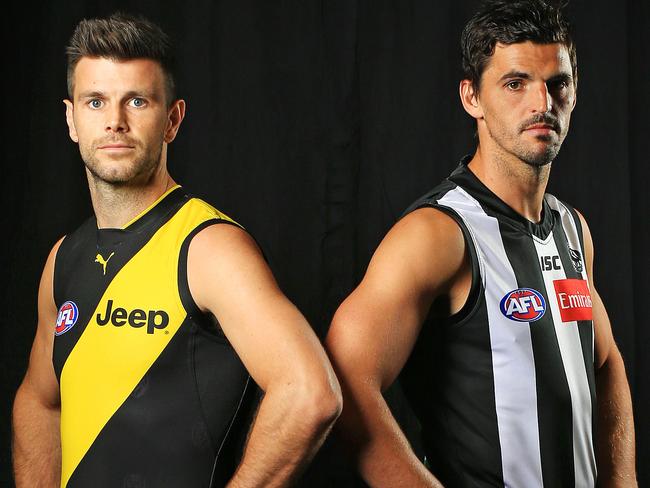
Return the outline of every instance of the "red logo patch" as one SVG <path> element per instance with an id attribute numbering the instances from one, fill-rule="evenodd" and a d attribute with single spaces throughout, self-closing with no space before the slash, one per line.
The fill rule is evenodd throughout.
<path id="1" fill-rule="evenodd" d="M 567 322 L 585 320 L 592 320 L 592 302 L 588 286 L 586 280 L 578 279 L 564 279 L 560 280 L 553 280 L 557 301 L 561 316 L 562 322 Z"/>

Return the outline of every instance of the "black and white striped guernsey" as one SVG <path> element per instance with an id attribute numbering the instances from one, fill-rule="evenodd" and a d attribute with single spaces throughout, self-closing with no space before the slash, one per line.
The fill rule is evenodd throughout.
<path id="1" fill-rule="evenodd" d="M 593 428 L 595 420 L 594 341 L 590 298 L 586 272 L 581 224 L 575 211 L 551 195 L 544 195 L 542 222 L 532 224 L 509 207 L 480 182 L 467 167 L 466 159 L 443 183 L 413 204 L 408 211 L 429 206 L 445 211 L 456 220 L 464 233 L 472 263 L 472 287 L 468 301 L 459 313 L 447 320 L 435 319 L 432 313 L 425 323 L 401 379 L 406 394 L 422 424 L 424 446 L 430 470 L 448 487 L 594 487 L 596 475 Z"/>

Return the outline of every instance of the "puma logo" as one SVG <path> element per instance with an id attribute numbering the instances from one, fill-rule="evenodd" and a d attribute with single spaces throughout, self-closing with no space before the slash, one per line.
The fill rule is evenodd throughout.
<path id="1" fill-rule="evenodd" d="M 101 254 L 98 253 L 96 256 L 95 262 L 100 264 L 102 266 L 104 276 L 106 273 L 106 267 L 108 263 L 108 262 L 114 254 L 114 252 L 112 252 L 107 259 L 104 259 Z"/>

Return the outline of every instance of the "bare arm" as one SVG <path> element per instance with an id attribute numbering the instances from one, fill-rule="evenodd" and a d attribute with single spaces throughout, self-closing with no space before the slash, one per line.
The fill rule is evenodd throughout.
<path id="1" fill-rule="evenodd" d="M 16 394 L 13 409 L 13 441 L 12 448 L 15 479 L 17 488 L 48 487 L 58 487 L 60 483 L 61 470 L 59 390 L 52 363 L 52 350 L 57 311 L 54 301 L 52 281 L 55 255 L 60 244 L 60 240 L 52 250 L 46 263 L 41 279 L 38 296 L 38 325 L 30 356 L 28 369 L 25 377 Z"/>
<path id="2" fill-rule="evenodd" d="M 188 260 L 190 289 L 198 307 L 213 313 L 253 378 L 265 392 L 247 443 L 242 461 L 228 487 L 270 487 L 285 486 L 295 479 L 320 446 L 340 412 L 341 403 L 339 386 L 326 355 L 306 320 L 280 291 L 258 248 L 248 234 L 236 227 L 228 225 L 210 226 L 198 234 L 190 245 Z"/>
<path id="3" fill-rule="evenodd" d="M 585 219 L 580 215 L 583 228 L 587 269 L 592 299 L 595 342 L 596 391 L 597 399 L 597 427 L 596 451 L 598 474 L 598 485 L 602 487 L 632 487 L 637 486 L 635 467 L 635 439 L 631 398 L 623 360 L 612 334 L 611 325 L 603 303 L 595 288 L 593 278 L 593 242 Z"/>
<path id="4" fill-rule="evenodd" d="M 435 209 L 421 209 L 410 214 L 395 225 L 378 248 L 359 287 L 345 300 L 336 313 L 326 340 L 326 346 L 338 375 L 344 394 L 344 408 L 336 431 L 354 451 L 362 476 L 372 487 L 437 487 L 442 486 L 417 458 L 382 396 L 382 391 L 392 384 L 410 355 L 422 323 L 435 296 L 449 294 L 453 311 L 461 307 L 467 295 L 469 270 L 463 237 L 459 227 L 449 216 Z"/>

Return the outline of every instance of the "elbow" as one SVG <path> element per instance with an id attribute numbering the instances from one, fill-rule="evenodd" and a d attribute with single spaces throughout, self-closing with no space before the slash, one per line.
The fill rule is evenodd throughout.
<path id="1" fill-rule="evenodd" d="M 341 414 L 343 407 L 343 399 L 341 390 L 337 380 L 334 378 L 334 385 L 330 385 L 327 391 L 320 394 L 318 402 L 321 406 L 320 411 L 321 423 L 329 428 L 334 424 Z"/>
<path id="2" fill-rule="evenodd" d="M 329 377 L 317 382 L 304 385 L 300 403 L 300 414 L 315 432 L 328 432 L 340 415 L 342 410 L 343 402 L 341 389 L 333 373 Z"/>
<path id="3" fill-rule="evenodd" d="M 329 430 L 340 416 L 343 406 L 343 400 L 341 390 L 337 380 L 332 374 L 332 378 L 310 393 L 310 399 L 309 403 L 311 412 L 310 416 L 318 429 Z"/>

